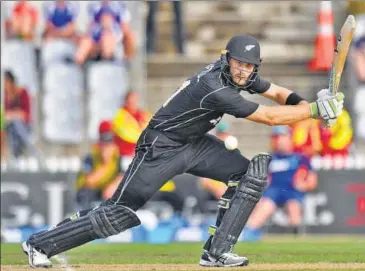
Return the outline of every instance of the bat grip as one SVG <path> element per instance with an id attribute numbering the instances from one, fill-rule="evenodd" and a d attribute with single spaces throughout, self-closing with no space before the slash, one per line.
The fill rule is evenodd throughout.
<path id="1" fill-rule="evenodd" d="M 336 124 L 337 120 L 338 119 L 329 119 L 331 120 L 326 120 L 325 123 L 327 127 L 332 127 Z"/>

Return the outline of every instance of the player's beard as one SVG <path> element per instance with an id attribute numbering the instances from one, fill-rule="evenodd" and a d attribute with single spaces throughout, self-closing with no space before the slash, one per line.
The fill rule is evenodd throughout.
<path id="1" fill-rule="evenodd" d="M 237 69 L 235 69 L 239 71 L 239 73 L 234 74 L 234 78 L 236 79 L 236 84 L 243 86 L 247 81 L 250 76 L 251 73 L 248 72 L 244 70 Z"/>

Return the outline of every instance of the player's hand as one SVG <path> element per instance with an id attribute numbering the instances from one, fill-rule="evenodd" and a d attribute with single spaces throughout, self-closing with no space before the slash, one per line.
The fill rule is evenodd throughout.
<path id="1" fill-rule="evenodd" d="M 311 103 L 310 106 L 312 118 L 321 119 L 325 120 L 326 121 L 332 120 L 336 120 L 339 115 L 341 115 L 343 107 L 344 98 L 344 94 L 340 92 L 335 95 L 336 96 L 331 95 L 327 89 L 323 89 L 317 94 L 318 98 L 316 102 Z"/>

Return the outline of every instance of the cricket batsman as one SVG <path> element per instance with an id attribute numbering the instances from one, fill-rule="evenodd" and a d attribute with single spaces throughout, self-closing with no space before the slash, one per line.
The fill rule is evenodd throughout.
<path id="1" fill-rule="evenodd" d="M 326 121 L 336 120 L 342 111 L 344 96 L 341 92 L 334 96 L 326 89 L 320 91 L 319 98 L 310 104 L 294 92 L 260 78 L 259 71 L 261 65 L 260 46 L 256 38 L 246 35 L 238 35 L 230 39 L 219 60 L 209 65 L 197 74 L 186 80 L 162 106 L 153 117 L 137 142 L 134 158 L 115 193 L 111 198 L 92 210 L 69 220 L 50 230 L 36 233 L 22 244 L 24 252 L 28 254 L 30 267 L 48 267 L 52 265 L 50 257 L 97 239 L 118 234 L 141 223 L 135 212 L 145 204 L 164 183 L 179 174 L 186 173 L 221 181 L 227 184 L 228 188 L 218 204 L 219 208 L 216 223 L 208 229 L 212 236 L 205 243 L 199 265 L 210 267 L 228 267 L 248 265 L 248 259 L 231 252 L 252 211 L 262 196 L 267 183 L 268 167 L 271 159 L 270 155 L 262 153 L 255 156 L 250 160 L 243 156 L 239 150 L 227 150 L 222 141 L 207 133 L 216 126 L 224 114 L 229 114 L 239 118 L 245 118 L 251 121 L 268 125 L 285 125 L 311 118 L 318 118 Z M 277 102 L 278 106 L 265 106 L 249 101 L 240 95 L 241 91 L 260 95 Z"/>

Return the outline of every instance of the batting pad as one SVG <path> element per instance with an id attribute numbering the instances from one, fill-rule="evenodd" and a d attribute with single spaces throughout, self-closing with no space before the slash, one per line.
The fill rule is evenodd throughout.
<path id="1" fill-rule="evenodd" d="M 77 218 L 48 231 L 44 231 L 33 235 L 29 238 L 29 244 L 37 249 L 41 250 L 49 257 L 53 256 L 68 250 L 79 246 L 96 239 L 103 238 L 123 232 L 125 230 L 138 225 L 141 223 L 134 211 L 125 206 L 111 205 L 99 207 L 90 212 L 85 216 Z"/>
<path id="2" fill-rule="evenodd" d="M 237 241 L 249 217 L 262 195 L 267 183 L 267 172 L 269 164 L 271 160 L 271 156 L 265 154 L 261 154 L 254 157 L 250 163 L 248 171 L 246 175 L 244 175 L 233 197 L 230 202 L 230 208 L 225 213 L 220 226 L 216 229 L 209 252 L 212 257 L 219 258 L 224 253 L 230 252 Z"/>

